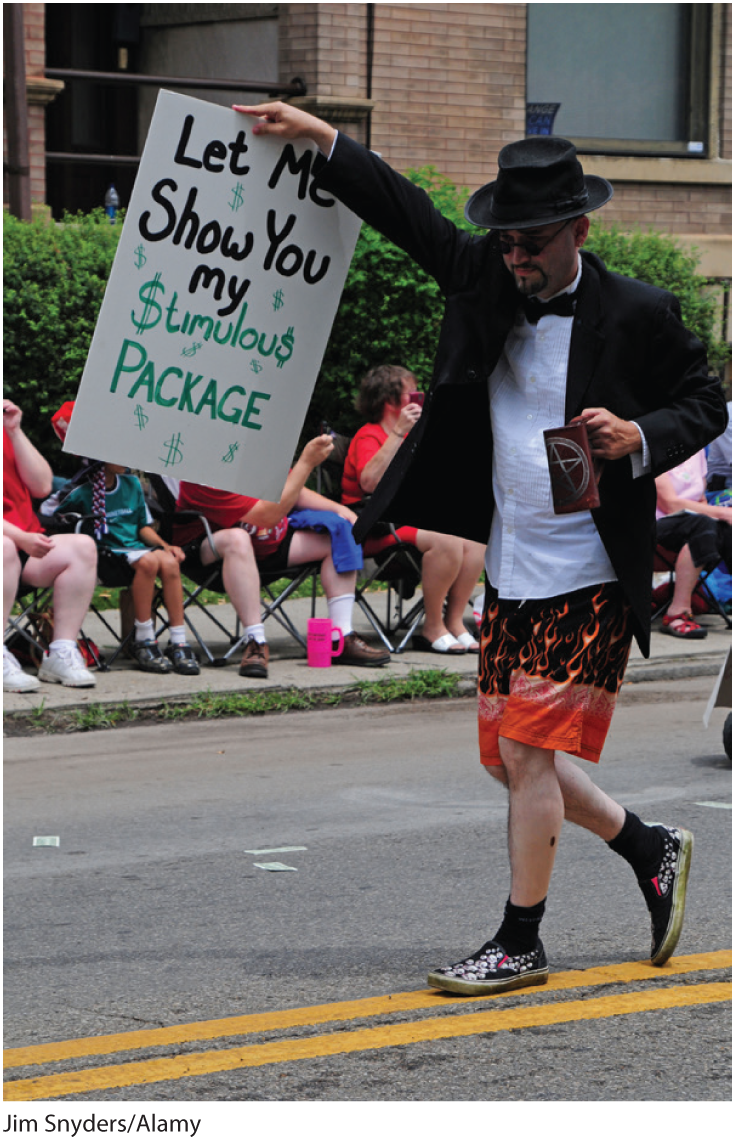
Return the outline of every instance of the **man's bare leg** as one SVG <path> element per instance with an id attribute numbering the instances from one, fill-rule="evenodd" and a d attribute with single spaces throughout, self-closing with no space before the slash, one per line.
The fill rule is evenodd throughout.
<path id="1" fill-rule="evenodd" d="M 582 827 L 603 839 L 614 852 L 626 859 L 635 873 L 651 917 L 651 960 L 653 965 L 664 965 L 676 950 L 683 923 L 687 884 L 693 846 L 693 836 L 685 829 L 660 825 L 647 825 L 601 790 L 567 755 L 555 753 L 554 763 L 564 804 L 564 819 Z M 485 766 L 489 774 L 505 785 L 509 786 L 509 778 L 505 768 L 501 766 Z"/>
<path id="2" fill-rule="evenodd" d="M 606 842 L 610 842 L 621 832 L 625 819 L 625 809 L 604 792 L 565 754 L 556 752 L 554 756 L 554 765 L 564 804 L 564 819 L 596 834 Z M 504 765 L 484 767 L 487 773 L 508 787 L 508 776 Z"/>
<path id="3" fill-rule="evenodd" d="M 531 907 L 545 899 L 547 895 L 565 811 L 564 799 L 554 761 L 554 750 L 537 748 L 500 736 L 499 745 L 509 792 L 508 844 L 511 868 L 511 903 L 521 907 Z"/>

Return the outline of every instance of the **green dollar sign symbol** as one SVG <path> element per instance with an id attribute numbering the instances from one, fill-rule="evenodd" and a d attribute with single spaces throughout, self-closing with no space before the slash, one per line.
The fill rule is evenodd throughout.
<path id="1" fill-rule="evenodd" d="M 172 435 L 171 440 L 165 441 L 164 446 L 169 448 L 167 458 L 159 457 L 166 467 L 175 465 L 183 460 L 183 455 L 180 448 L 181 440 L 181 434 L 176 432 L 176 436 Z"/>
<path id="2" fill-rule="evenodd" d="M 134 252 L 137 258 L 136 264 L 136 268 L 139 269 L 146 263 L 147 259 L 144 251 L 144 247 L 141 243 Z"/>
<path id="3" fill-rule="evenodd" d="M 278 311 L 282 307 L 284 303 L 284 298 L 283 291 L 280 289 L 274 293 L 273 298 L 273 307 L 274 311 Z"/>
<path id="4" fill-rule="evenodd" d="M 141 405 L 137 404 L 134 410 L 134 414 L 137 420 L 137 425 L 140 430 L 143 430 L 148 421 L 149 417 L 144 411 Z"/>
<path id="5" fill-rule="evenodd" d="M 139 334 L 150 328 L 154 327 L 160 321 L 162 314 L 162 308 L 155 298 L 156 294 L 159 289 L 165 294 L 165 287 L 160 279 L 162 273 L 158 272 L 152 280 L 144 284 L 139 291 L 139 298 L 144 304 L 142 316 L 138 319 L 135 312 L 131 312 L 131 319 Z"/>
<path id="6" fill-rule="evenodd" d="M 277 366 L 280 370 L 291 357 L 293 353 L 294 341 L 294 328 L 292 325 L 281 338 L 281 343 L 276 350 Z"/>
<path id="7" fill-rule="evenodd" d="M 222 462 L 231 463 L 233 462 L 235 453 L 239 448 L 239 444 L 236 442 L 228 446 L 229 448 L 227 454 L 222 457 Z"/>
<path id="8" fill-rule="evenodd" d="M 243 205 L 244 201 L 242 192 L 243 188 L 242 184 L 239 181 L 233 189 L 232 187 L 233 199 L 229 204 L 230 208 L 234 211 L 237 211 Z"/>

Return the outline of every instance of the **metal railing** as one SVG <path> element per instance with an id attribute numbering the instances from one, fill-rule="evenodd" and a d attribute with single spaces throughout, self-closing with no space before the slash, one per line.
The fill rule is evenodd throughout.
<path id="1" fill-rule="evenodd" d="M 161 76 L 124 72 L 106 72 L 59 68 L 45 68 L 45 76 L 50 79 L 95 83 L 113 86 L 144 86 L 182 88 L 201 90 L 253 92 L 266 92 L 268 96 L 303 96 L 308 92 L 303 80 L 297 78 L 286 84 L 265 80 L 210 79 L 198 77 Z M 45 157 L 47 162 L 55 163 L 112 164 L 136 166 L 140 163 L 140 155 L 94 154 L 71 152 L 47 151 Z"/>

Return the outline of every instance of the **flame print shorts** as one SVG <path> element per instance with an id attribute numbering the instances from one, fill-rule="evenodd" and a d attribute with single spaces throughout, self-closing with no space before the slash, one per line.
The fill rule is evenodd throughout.
<path id="1" fill-rule="evenodd" d="M 499 735 L 540 748 L 562 751 L 592 762 L 599 761 L 627 663 L 632 637 L 629 609 L 618 583 L 606 583 L 548 599 L 521 602 L 499 599 L 495 590 L 488 584 L 481 627 L 478 690 L 478 713 L 481 762 L 485 765 L 500 765 Z"/>

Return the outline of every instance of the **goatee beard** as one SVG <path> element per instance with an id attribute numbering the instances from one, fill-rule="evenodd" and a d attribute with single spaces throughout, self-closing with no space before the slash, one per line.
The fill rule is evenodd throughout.
<path id="1" fill-rule="evenodd" d="M 540 293 L 545 288 L 548 283 L 548 279 L 541 272 L 538 277 L 530 278 L 524 277 L 520 278 L 514 273 L 514 281 L 518 292 L 525 296 L 534 296 Z"/>

